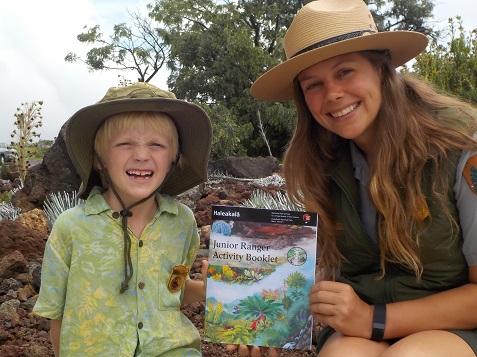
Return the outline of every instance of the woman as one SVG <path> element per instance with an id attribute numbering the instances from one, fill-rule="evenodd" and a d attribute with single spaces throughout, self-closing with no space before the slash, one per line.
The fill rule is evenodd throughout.
<path id="1" fill-rule="evenodd" d="M 320 0 L 309 3 L 297 14 L 284 39 L 287 60 L 261 76 L 251 88 L 252 95 L 260 99 L 274 101 L 295 100 L 298 116 L 297 126 L 284 158 L 284 171 L 289 195 L 294 201 L 319 214 L 320 258 L 318 264 L 320 276 L 310 292 L 310 309 L 316 321 L 325 326 L 317 338 L 319 357 L 338 356 L 476 356 L 477 350 L 477 143 L 472 137 L 477 130 L 477 113 L 474 108 L 450 97 L 439 94 L 427 84 L 396 72 L 396 68 L 418 55 L 427 46 L 427 38 L 419 33 L 404 31 L 378 32 L 367 6 L 360 0 Z M 260 356 L 260 349 L 239 346 L 241 356 Z M 269 355 L 278 355 L 278 351 L 270 350 Z"/>

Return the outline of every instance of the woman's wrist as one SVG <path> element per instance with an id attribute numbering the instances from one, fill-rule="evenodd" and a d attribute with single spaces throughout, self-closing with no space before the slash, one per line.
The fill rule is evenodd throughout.
<path id="1" fill-rule="evenodd" d="M 380 342 L 383 340 L 385 328 L 386 320 L 386 305 L 384 304 L 375 304 L 374 307 L 373 320 L 371 340 L 378 342 Z"/>

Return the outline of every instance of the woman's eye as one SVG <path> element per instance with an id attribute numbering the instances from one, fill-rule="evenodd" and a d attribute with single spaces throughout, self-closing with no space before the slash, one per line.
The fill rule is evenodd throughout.
<path id="1" fill-rule="evenodd" d="M 353 70 L 348 68 L 346 68 L 341 70 L 340 70 L 338 74 L 340 76 L 344 76 L 352 72 L 353 72 Z"/>
<path id="2" fill-rule="evenodd" d="M 304 89 L 305 91 L 313 89 L 318 87 L 321 86 L 322 83 L 320 82 L 310 82 L 312 83 L 305 84 Z"/>

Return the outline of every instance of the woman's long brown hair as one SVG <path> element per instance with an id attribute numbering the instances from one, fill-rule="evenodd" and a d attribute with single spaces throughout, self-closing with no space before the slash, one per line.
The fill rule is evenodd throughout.
<path id="1" fill-rule="evenodd" d="M 426 163 L 431 160 L 436 171 L 446 170 L 449 153 L 477 149 L 477 142 L 471 138 L 477 130 L 477 114 L 472 107 L 452 97 L 438 93 L 432 86 L 411 76 L 398 73 L 391 61 L 388 51 L 364 51 L 360 53 L 382 72 L 382 103 L 376 119 L 378 123 L 378 131 L 373 152 L 368 158 L 370 169 L 369 195 L 379 214 L 387 219 L 381 221 L 379 228 L 379 244 L 381 252 L 382 275 L 385 275 L 385 261 L 399 263 L 414 271 L 419 279 L 423 269 L 419 254 L 419 232 L 421 228 L 422 193 L 421 180 Z M 298 120 L 294 135 L 287 148 L 284 160 L 284 172 L 288 193 L 293 202 L 298 203 L 319 214 L 319 229 L 320 249 L 318 267 L 333 276 L 344 259 L 336 247 L 336 239 L 343 227 L 334 219 L 334 209 L 330 191 L 331 183 L 329 166 L 335 157 L 334 153 L 338 142 L 344 140 L 319 125 L 308 109 L 299 83 L 295 79 L 295 99 Z M 445 203 L 448 188 L 447 175 L 435 175 L 432 185 L 433 194 L 440 200 L 447 216 L 457 231 L 459 226 L 451 216 Z M 447 108 L 454 108 L 451 115 L 444 115 Z"/>

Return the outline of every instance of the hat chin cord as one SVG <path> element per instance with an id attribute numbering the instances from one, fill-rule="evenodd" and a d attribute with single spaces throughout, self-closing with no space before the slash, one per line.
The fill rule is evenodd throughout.
<path id="1" fill-rule="evenodd" d="M 146 197 L 126 207 L 113 184 L 107 170 L 98 154 L 94 150 L 94 154 L 104 174 L 106 181 L 123 209 L 119 213 L 121 217 L 121 224 L 123 232 L 124 250 L 123 248 L 124 266 L 124 280 L 120 286 L 120 292 L 121 294 L 129 289 L 129 282 L 133 275 L 133 266 L 131 256 L 131 239 L 129 235 L 127 221 L 128 217 L 132 217 L 133 214 L 130 209 L 148 200 L 158 192 L 172 170 L 168 172 L 162 183 L 159 187 Z"/>

